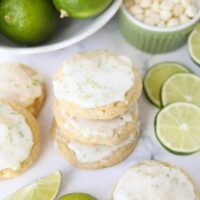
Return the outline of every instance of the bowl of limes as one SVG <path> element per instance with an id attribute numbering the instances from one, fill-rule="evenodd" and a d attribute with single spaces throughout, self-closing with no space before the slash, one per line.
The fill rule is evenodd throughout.
<path id="1" fill-rule="evenodd" d="M 99 1 L 89 0 L 79 0 L 75 1 L 69 0 L 34 0 L 34 5 L 31 0 L 0 0 L 0 51 L 19 53 L 38 53 L 58 50 L 76 43 L 88 37 L 97 31 L 107 23 L 115 14 L 118 10 L 123 0 L 103 0 Z"/>

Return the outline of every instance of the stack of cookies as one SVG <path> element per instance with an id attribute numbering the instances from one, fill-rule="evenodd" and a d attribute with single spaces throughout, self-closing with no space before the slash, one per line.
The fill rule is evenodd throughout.
<path id="1" fill-rule="evenodd" d="M 53 88 L 54 92 L 53 109 L 55 117 L 52 127 L 52 135 L 55 143 L 61 154 L 70 162 L 77 167 L 85 169 L 93 169 L 109 167 L 122 161 L 131 153 L 136 145 L 139 135 L 138 119 L 139 115 L 137 102 L 142 90 L 141 78 L 129 58 L 117 55 L 107 51 L 97 51 L 93 52 L 79 53 L 67 59 L 56 73 L 53 80 Z"/>

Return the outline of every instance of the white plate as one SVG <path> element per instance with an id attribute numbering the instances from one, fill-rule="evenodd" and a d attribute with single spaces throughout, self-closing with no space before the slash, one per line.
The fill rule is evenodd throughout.
<path id="1" fill-rule="evenodd" d="M 23 47 L 18 45 L 11 42 L 1 35 L 0 36 L 0 51 L 3 52 L 9 52 L 27 54 L 36 53 L 47 52 L 56 50 L 69 46 L 78 42 L 88 37 L 93 34 L 105 25 L 115 14 L 118 10 L 122 2 L 122 0 L 113 0 L 113 2 L 107 10 L 99 16 L 91 19 L 82 20 L 78 20 L 64 19 L 58 21 L 60 21 L 58 26 L 57 31 L 52 39 L 46 43 L 42 44 L 41 46 L 27 47 Z"/>

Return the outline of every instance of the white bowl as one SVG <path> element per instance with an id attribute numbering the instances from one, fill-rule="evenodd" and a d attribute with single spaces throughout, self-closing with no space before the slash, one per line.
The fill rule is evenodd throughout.
<path id="1" fill-rule="evenodd" d="M 62 19 L 58 21 L 60 21 L 56 32 L 52 39 L 51 39 L 47 42 L 40 45 L 31 47 L 25 46 L 20 46 L 10 41 L 4 37 L 5 36 L 0 35 L 0 52 L 9 52 L 27 54 L 36 53 L 47 52 L 57 50 L 69 46 L 78 42 L 88 37 L 96 32 L 106 24 L 115 14 L 118 10 L 123 0 L 113 0 L 113 2 L 105 12 L 98 16 L 94 18 L 83 20 Z"/>

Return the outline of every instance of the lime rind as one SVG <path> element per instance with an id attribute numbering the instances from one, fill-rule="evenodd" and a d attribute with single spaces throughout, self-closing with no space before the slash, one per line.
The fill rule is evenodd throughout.
<path id="1" fill-rule="evenodd" d="M 165 68 L 171 65 L 174 69 L 176 67 L 177 70 L 181 70 L 174 73 L 183 73 L 192 72 L 186 66 L 180 63 L 176 62 L 163 62 L 156 64 L 151 67 L 151 68 L 147 70 L 146 75 L 145 74 L 143 82 L 144 88 L 144 92 L 148 100 L 154 105 L 159 108 L 163 106 L 162 105 L 160 98 L 158 100 L 154 95 L 151 94 L 151 88 L 149 86 L 149 82 L 148 84 L 149 79 L 154 71 L 154 70 L 158 70 L 164 67 Z M 161 87 L 160 86 L 159 97 L 160 97 L 161 89 Z"/>
<path id="2" fill-rule="evenodd" d="M 162 117 L 162 113 L 166 112 L 168 108 L 169 109 L 173 107 L 176 108 L 180 106 L 187 106 L 196 110 L 200 113 L 200 108 L 197 106 L 189 103 L 183 102 L 176 102 L 178 103 L 173 103 L 168 105 L 157 113 L 154 123 L 155 135 L 159 143 L 168 151 L 174 154 L 180 155 L 184 156 L 193 154 L 199 152 L 200 150 L 200 144 L 197 146 L 199 146 L 197 149 L 196 147 L 193 149 L 188 150 L 184 150 L 179 148 L 175 148 L 171 146 L 168 146 L 167 143 L 158 130 L 159 130 L 160 118 Z M 199 138 L 200 140 L 200 135 Z"/>
<path id="3" fill-rule="evenodd" d="M 198 57 L 195 52 L 197 50 L 193 49 L 197 47 L 199 50 L 200 51 L 200 23 L 199 26 L 198 24 L 194 30 L 193 30 L 188 39 L 188 48 L 189 54 L 193 61 L 198 65 L 200 65 L 200 52 L 199 55 Z M 193 41 L 195 37 L 198 37 L 199 42 L 195 42 L 193 45 Z"/>
<path id="4" fill-rule="evenodd" d="M 57 175 L 58 179 L 57 180 L 59 184 L 57 186 L 57 190 L 55 192 L 54 197 L 53 195 L 52 200 L 54 200 L 57 196 L 60 190 L 62 182 L 62 172 L 59 170 L 55 172 L 54 171 L 54 175 Z"/>
<path id="5" fill-rule="evenodd" d="M 176 151 L 169 148 L 165 145 L 164 145 L 160 139 L 159 138 L 156 131 L 156 120 L 157 116 L 159 113 L 159 111 L 155 118 L 154 122 L 154 126 L 155 134 L 156 138 L 163 148 L 169 152 L 176 155 L 182 156 L 186 156 L 194 154 L 200 152 L 198 151 L 190 152 L 186 152 Z"/>
<path id="6" fill-rule="evenodd" d="M 158 108 L 162 107 L 161 106 L 158 101 L 154 100 L 153 101 L 153 97 L 152 99 L 149 94 L 145 88 L 145 84 L 143 80 L 143 86 L 144 90 L 143 90 L 146 97 L 150 103 Z"/>

